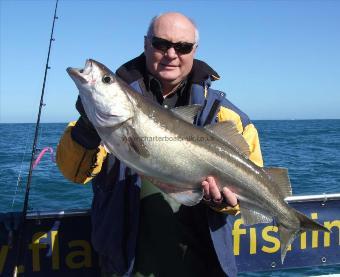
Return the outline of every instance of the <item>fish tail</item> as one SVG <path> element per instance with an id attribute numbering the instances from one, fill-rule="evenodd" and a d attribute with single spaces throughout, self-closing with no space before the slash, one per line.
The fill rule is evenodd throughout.
<path id="1" fill-rule="evenodd" d="M 309 218 L 303 214 L 297 211 L 295 211 L 296 215 L 298 218 L 300 222 L 300 228 L 303 230 L 319 230 L 321 231 L 330 232 L 330 230 L 317 222 Z"/>
<path id="2" fill-rule="evenodd" d="M 283 264 L 288 248 L 295 238 L 304 231 L 307 230 L 318 230 L 328 232 L 330 232 L 330 230 L 313 220 L 309 218 L 303 214 L 297 211 L 294 211 L 295 214 L 300 224 L 299 228 L 295 229 L 286 228 L 285 226 L 281 225 L 278 226 L 280 239 L 281 243 L 281 260 L 282 264 Z"/>

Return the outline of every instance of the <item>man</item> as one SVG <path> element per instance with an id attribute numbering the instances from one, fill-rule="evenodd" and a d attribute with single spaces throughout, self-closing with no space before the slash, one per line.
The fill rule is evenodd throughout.
<path id="1" fill-rule="evenodd" d="M 77 183 L 85 183 L 92 180 L 94 195 L 92 206 L 92 238 L 93 246 L 99 254 L 103 276 L 120 276 L 124 275 L 151 276 L 235 276 L 237 271 L 232 251 L 231 228 L 227 220 L 227 214 L 234 214 L 238 211 L 237 198 L 230 190 L 224 189 L 221 194 L 212 176 L 208 176 L 202 183 L 205 198 L 201 203 L 193 207 L 181 206 L 141 177 L 134 173 L 115 157 L 108 155 L 100 143 L 100 138 L 86 116 L 79 99 L 76 106 L 81 115 L 77 122 L 69 125 L 60 142 L 57 153 L 57 162 L 64 176 Z M 201 126 L 225 120 L 232 120 L 248 142 L 251 154 L 249 158 L 262 167 L 262 160 L 257 131 L 246 115 L 227 100 L 224 93 L 210 88 L 211 82 L 219 78 L 217 73 L 205 63 L 194 59 L 199 37 L 197 29 L 191 20 L 179 13 L 166 13 L 153 18 L 144 41 L 144 53 L 138 57 L 121 66 L 116 73 L 132 87 L 145 96 L 169 109 L 174 107 L 192 104 L 200 104 L 204 107 L 196 123 Z"/>

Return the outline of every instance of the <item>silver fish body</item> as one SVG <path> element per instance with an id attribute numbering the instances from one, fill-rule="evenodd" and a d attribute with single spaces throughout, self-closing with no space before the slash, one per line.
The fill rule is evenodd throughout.
<path id="1" fill-rule="evenodd" d="M 106 149 L 144 177 L 149 179 L 162 190 L 184 205 L 194 205 L 201 201 L 203 194 L 201 183 L 208 176 L 214 176 L 220 189 L 225 185 L 236 194 L 240 204 L 241 215 L 245 224 L 267 223 L 275 220 L 278 226 L 281 244 L 281 258 L 283 263 L 288 247 L 296 236 L 305 230 L 316 230 L 329 231 L 325 227 L 310 219 L 292 208 L 284 201 L 284 197 L 291 195 L 291 190 L 287 170 L 278 168 L 261 168 L 248 159 L 249 147 L 231 122 L 223 122 L 214 126 L 200 127 L 194 126 L 191 122 L 200 110 L 198 106 L 181 107 L 172 110 L 168 110 L 154 103 L 132 89 L 103 65 L 93 60 L 88 60 L 83 70 L 68 68 L 68 72 L 77 85 L 87 116 L 96 129 Z"/>

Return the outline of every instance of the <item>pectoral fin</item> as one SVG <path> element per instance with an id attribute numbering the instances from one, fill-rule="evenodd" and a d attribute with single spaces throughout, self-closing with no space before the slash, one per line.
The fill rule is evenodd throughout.
<path id="1" fill-rule="evenodd" d="M 126 134 L 124 139 L 123 140 L 127 143 L 131 150 L 135 152 L 140 156 L 146 158 L 147 158 L 151 155 L 150 154 L 144 142 L 143 138 L 142 138 L 139 136 L 138 135 L 133 128 L 126 128 L 125 131 Z"/>

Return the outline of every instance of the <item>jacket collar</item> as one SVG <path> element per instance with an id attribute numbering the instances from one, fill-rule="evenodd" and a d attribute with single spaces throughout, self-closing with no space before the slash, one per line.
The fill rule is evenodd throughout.
<path id="1" fill-rule="evenodd" d="M 142 78 L 148 79 L 146 68 L 146 64 L 145 57 L 144 53 L 139 56 L 127 62 L 117 69 L 116 74 L 128 83 L 131 83 Z M 218 80 L 220 78 L 217 72 L 210 67 L 209 65 L 202 61 L 194 58 L 193 67 L 188 77 L 191 83 L 203 85 L 208 79 L 212 81 Z"/>

